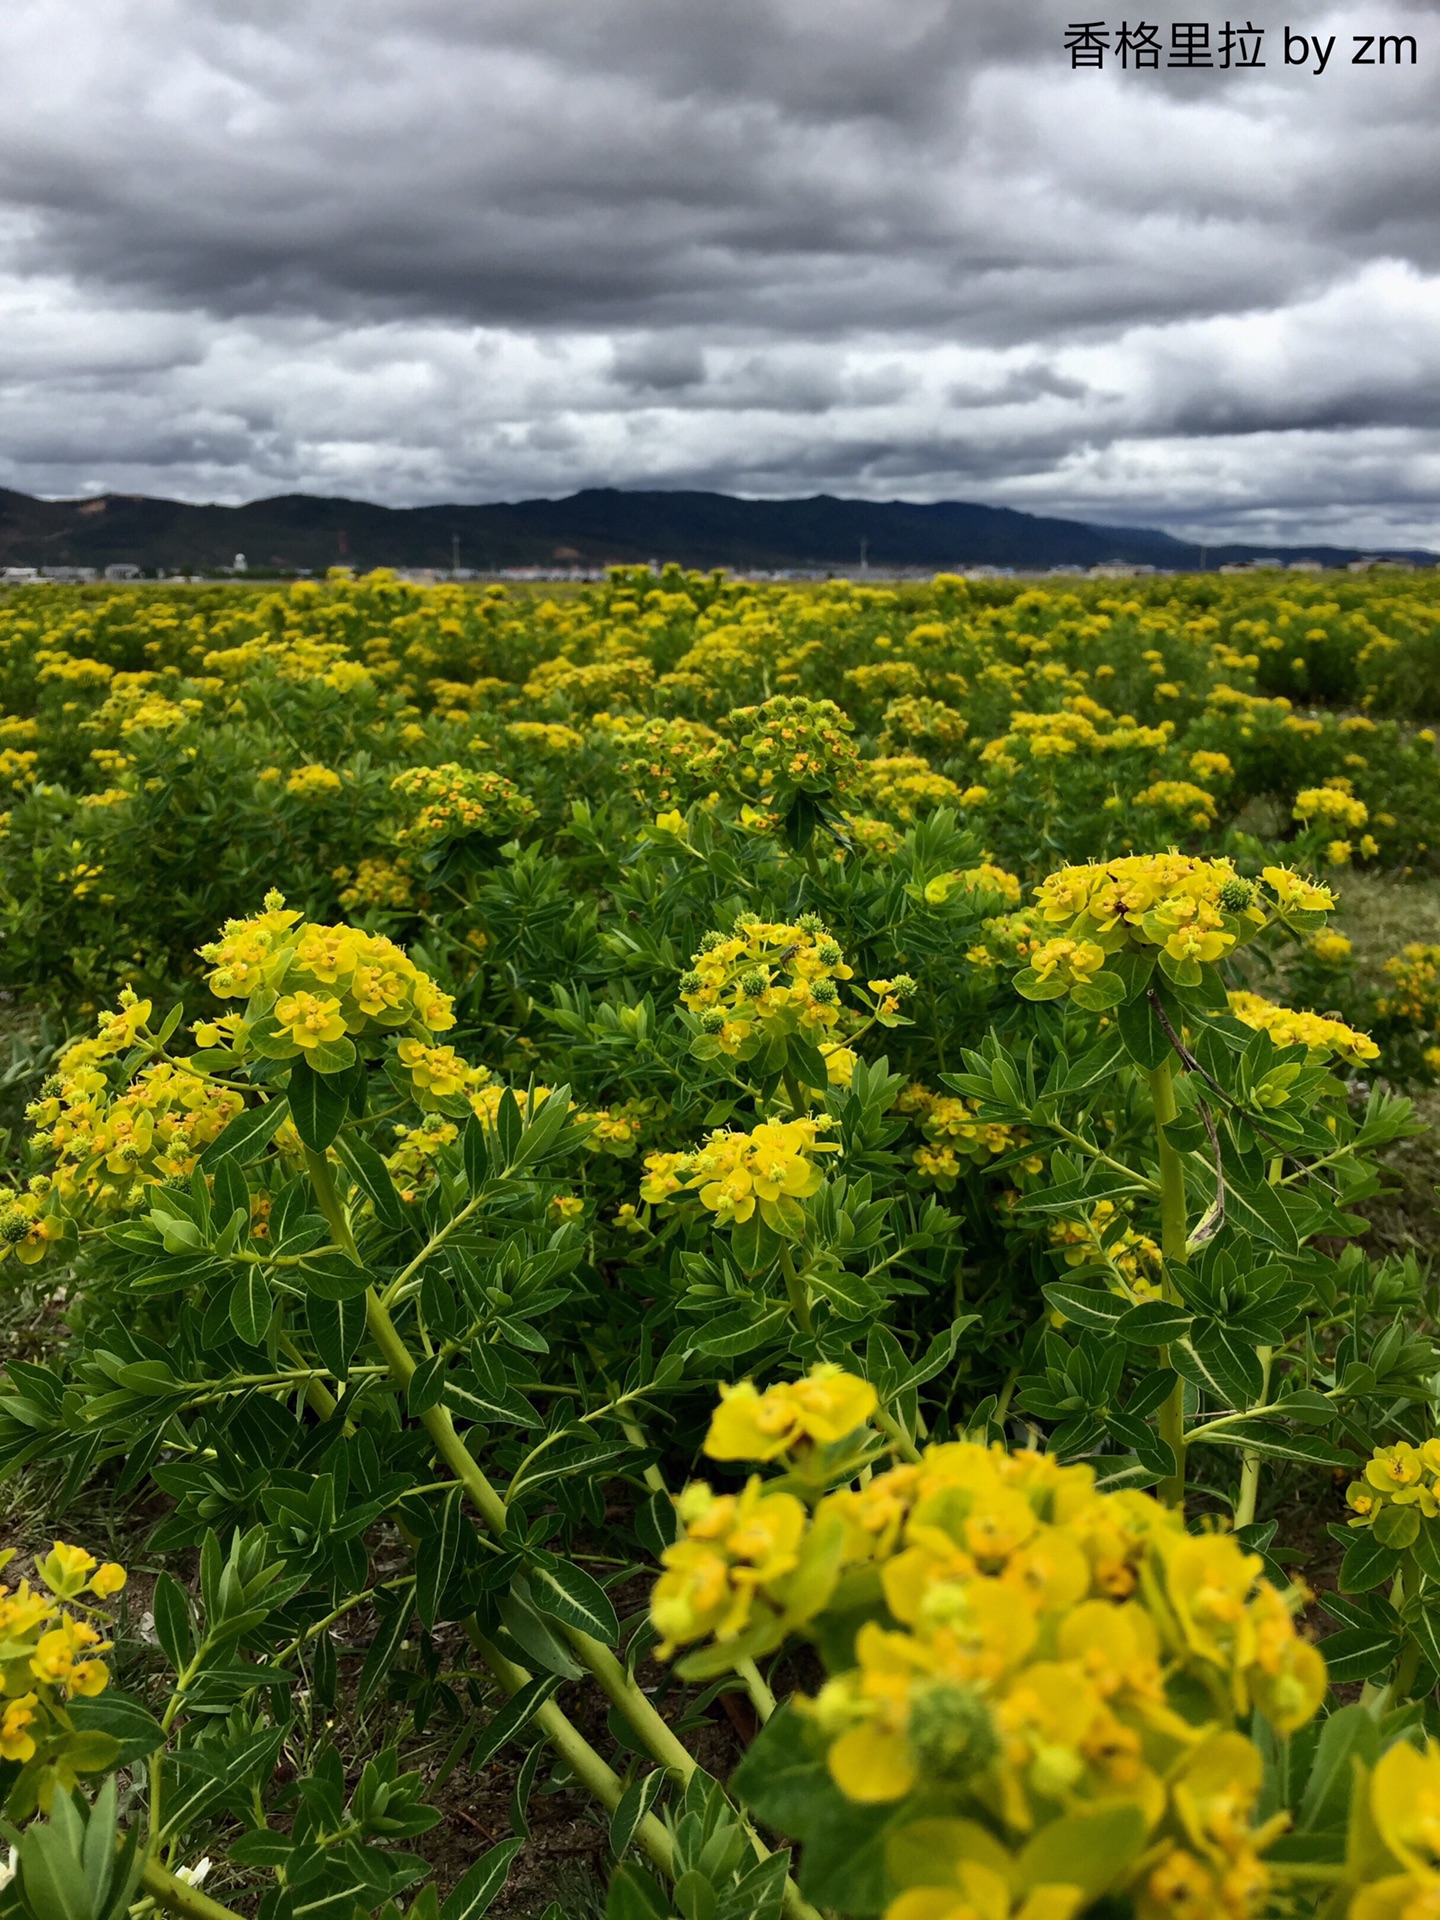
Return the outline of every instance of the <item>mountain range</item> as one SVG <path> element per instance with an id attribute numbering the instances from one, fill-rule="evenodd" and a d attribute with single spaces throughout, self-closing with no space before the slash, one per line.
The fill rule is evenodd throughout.
<path id="1" fill-rule="evenodd" d="M 613 562 L 678 561 L 688 566 L 760 570 L 944 569 L 986 564 L 1026 571 L 1120 560 L 1178 571 L 1266 557 L 1342 565 L 1368 550 L 1312 544 L 1300 547 L 1221 545 L 1204 548 L 1152 529 L 1105 526 L 962 502 L 923 504 L 817 496 L 802 499 L 752 500 L 704 491 L 583 490 L 562 499 L 392 508 L 355 500 L 290 493 L 237 506 L 201 505 L 115 492 L 77 500 L 47 500 L 0 489 L 0 564 L 33 566 L 135 564 L 148 571 L 200 571 L 227 567 L 243 552 L 251 570 L 322 571 L 331 566 L 496 570 L 513 567 L 594 567 Z M 1435 554 L 1406 548 L 1385 556 L 1433 564 Z"/>

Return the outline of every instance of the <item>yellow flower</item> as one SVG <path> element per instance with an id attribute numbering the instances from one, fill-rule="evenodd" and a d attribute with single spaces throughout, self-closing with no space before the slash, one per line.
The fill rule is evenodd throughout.
<path id="1" fill-rule="evenodd" d="M 1348 1908 L 1348 1920 L 1440 1920 L 1440 1874 L 1417 1873 L 1386 1877 L 1357 1891 Z"/>
<path id="2" fill-rule="evenodd" d="M 37 1750 L 36 1742 L 29 1730 L 37 1718 L 38 1697 L 34 1692 L 28 1692 L 6 1703 L 0 1718 L 0 1757 L 12 1762 L 25 1762 L 32 1758 Z"/>
<path id="3" fill-rule="evenodd" d="M 722 1641 L 735 1639 L 748 1627 L 758 1598 L 797 1567 L 806 1521 L 805 1507 L 792 1494 L 763 1492 L 759 1477 L 752 1477 L 739 1496 L 716 1496 L 702 1483 L 687 1488 L 676 1505 L 687 1534 L 662 1555 L 663 1572 L 652 1594 L 651 1618 L 662 1639 L 658 1657 L 668 1658 L 677 1645 L 712 1634 Z"/>
<path id="4" fill-rule="evenodd" d="M 276 1005 L 275 1018 L 284 1032 L 301 1048 L 310 1049 L 345 1038 L 346 1027 L 339 1000 L 329 995 L 318 996 L 305 991 L 283 996 Z"/>
<path id="5" fill-rule="evenodd" d="M 67 1599 L 77 1596 L 87 1587 L 87 1576 L 97 1565 L 96 1558 L 81 1548 L 56 1540 L 50 1553 L 36 1563 L 36 1570 L 40 1577 L 57 1597 Z"/>
<path id="6" fill-rule="evenodd" d="M 1429 1739 L 1421 1750 L 1402 1738 L 1379 1759 L 1369 1782 L 1370 1815 L 1383 1842 L 1393 1856 L 1411 1871 L 1432 1871 L 1440 1866 L 1440 1745 Z"/>
<path id="7" fill-rule="evenodd" d="M 760 1395 L 749 1380 L 734 1386 L 720 1386 L 721 1400 L 702 1448 L 709 1457 L 719 1460 L 770 1461 L 802 1441 L 831 1445 L 847 1437 L 871 1417 L 879 1403 L 874 1387 L 832 1363 L 822 1363 L 800 1381 L 776 1383 Z"/>

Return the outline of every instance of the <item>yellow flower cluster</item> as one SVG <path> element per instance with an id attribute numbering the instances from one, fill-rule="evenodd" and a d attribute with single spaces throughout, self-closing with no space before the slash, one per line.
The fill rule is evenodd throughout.
<path id="1" fill-rule="evenodd" d="M 1377 1010 L 1381 1017 L 1403 1021 L 1421 1028 L 1433 1028 L 1440 1024 L 1440 946 L 1417 943 L 1409 943 L 1401 952 L 1384 963 L 1384 972 L 1394 984 L 1378 998 Z"/>
<path id="2" fill-rule="evenodd" d="M 1085 695 L 1070 697 L 1064 711 L 1040 713 L 1017 711 L 1010 717 L 1010 732 L 987 743 L 980 753 L 981 763 L 998 775 L 1014 774 L 1025 760 L 1040 763 L 1066 760 L 1080 754 L 1093 755 L 1137 749 L 1152 751 L 1168 746 L 1175 728 L 1168 720 L 1157 727 L 1142 726 L 1129 714 L 1118 716 Z"/>
<path id="3" fill-rule="evenodd" d="M 346 883 L 339 897 L 341 906 L 349 910 L 372 907 L 393 910 L 407 909 L 414 903 L 411 877 L 392 861 L 379 857 L 366 857 L 360 859 L 353 873 L 347 868 L 339 869 L 333 877 Z"/>
<path id="4" fill-rule="evenodd" d="M 965 717 L 953 707 L 938 699 L 909 693 L 890 701 L 884 711 L 882 741 L 888 739 L 926 743 L 943 750 L 959 748 L 968 731 L 968 723 Z"/>
<path id="5" fill-rule="evenodd" d="M 717 790 L 727 784 L 735 750 L 707 725 L 680 718 L 610 722 L 607 731 L 618 755 L 617 768 L 640 807 L 649 813 L 679 806 Z M 607 718 L 597 715 L 597 726 Z"/>
<path id="6" fill-rule="evenodd" d="M 851 786 L 858 758 L 856 749 L 847 736 L 853 731 L 853 721 L 832 701 L 780 695 L 759 706 L 736 709 L 727 717 L 730 730 L 739 734 L 743 753 L 742 778 L 758 782 L 768 803 L 784 805 L 801 792 L 818 795 L 844 792 Z"/>
<path id="7" fill-rule="evenodd" d="M 343 781 L 340 774 L 327 766 L 312 763 L 295 768 L 286 778 L 285 789 L 290 796 L 317 803 L 331 800 L 343 790 Z"/>
<path id="8" fill-rule="evenodd" d="M 1312 917 L 1334 906 L 1330 891 L 1277 866 L 1263 869 L 1263 888 L 1240 876 L 1228 861 L 1196 858 L 1174 852 L 1131 856 L 1060 869 L 1040 884 L 1035 895 L 1036 914 L 1055 934 L 1032 951 L 1029 968 L 1016 977 L 1016 988 L 1029 999 L 1051 998 L 1080 987 L 1090 990 L 1083 1004 L 1110 1005 L 1121 997 L 1120 982 L 1105 974 L 1103 994 L 1095 988 L 1110 956 L 1126 950 L 1158 958 L 1162 969 L 1178 986 L 1198 985 L 1202 966 L 1218 961 L 1277 917 L 1307 928 Z"/>
<path id="9" fill-rule="evenodd" d="M 1071 1268 L 1094 1263 L 1102 1265 L 1122 1284 L 1114 1289 L 1137 1301 L 1161 1297 L 1162 1254 L 1159 1245 L 1150 1237 L 1123 1223 L 1124 1217 L 1113 1200 L 1099 1200 L 1085 1217 L 1060 1220 L 1050 1227 L 1051 1244 L 1062 1251 L 1065 1264 Z"/>
<path id="10" fill-rule="evenodd" d="M 1213 824 L 1216 816 L 1216 803 L 1213 795 L 1192 783 L 1180 780 L 1158 780 L 1135 796 L 1133 804 L 1140 809 L 1178 818 L 1194 829 L 1204 830 Z"/>
<path id="11" fill-rule="evenodd" d="M 916 1149 L 912 1159 L 920 1173 L 944 1191 L 954 1187 L 963 1170 L 963 1161 L 980 1166 L 1027 1143 L 1024 1131 L 1006 1125 L 977 1120 L 978 1104 L 961 1096 L 939 1095 L 919 1082 L 910 1083 L 896 1102 L 896 1111 L 916 1118 L 928 1143 Z"/>
<path id="12" fill-rule="evenodd" d="M 818 1611 L 834 1578 L 833 1554 L 811 1555 L 806 1575 L 797 1580 L 801 1544 L 807 1536 L 807 1513 L 800 1500 L 787 1491 L 764 1492 L 757 1476 L 737 1496 L 717 1494 L 705 1483 L 691 1483 L 676 1503 L 686 1535 L 662 1555 L 663 1570 L 652 1595 L 651 1616 L 662 1639 L 660 1656 L 667 1659 L 678 1647 L 713 1634 L 722 1643 L 743 1641 L 747 1649 L 762 1650 L 777 1643 L 790 1626 Z M 776 1383 L 760 1393 L 750 1381 L 724 1388 L 703 1447 L 716 1460 L 806 1461 L 818 1454 L 818 1465 L 866 1425 L 879 1404 L 873 1387 L 835 1365 L 824 1362 L 799 1381 Z"/>
<path id="13" fill-rule="evenodd" d="M 816 915 L 805 915 L 796 923 L 775 923 L 746 914 L 738 918 L 730 935 L 709 931 L 680 981 L 680 1002 L 698 1018 L 702 1034 L 712 1039 L 716 1050 L 730 1057 L 749 1058 L 765 1042 L 799 1031 L 818 1039 L 832 1033 L 842 1017 L 838 983 L 853 977 L 840 947 Z"/>
<path id="14" fill-rule="evenodd" d="M 68 1725 L 61 1709 L 68 1698 L 97 1696 L 108 1684 L 109 1674 L 102 1656 L 111 1644 L 92 1620 L 81 1616 L 94 1613 L 94 1603 L 118 1592 L 126 1584 L 125 1570 L 115 1563 L 100 1564 L 85 1550 L 56 1540 L 50 1552 L 36 1561 L 37 1588 L 26 1578 L 15 1588 L 0 1582 L 0 1760 L 24 1765 L 35 1758 L 43 1740 L 50 1752 L 54 1780 L 68 1788 L 74 1784 L 74 1772 L 66 1769 L 64 1751 Z M 12 1548 L 0 1552 L 0 1572 L 16 1557 Z"/>
<path id="15" fill-rule="evenodd" d="M 813 1155 L 839 1151 L 838 1144 L 820 1138 L 822 1131 L 834 1124 L 830 1115 L 811 1118 L 761 1122 L 748 1132 L 720 1129 L 709 1134 L 703 1146 L 693 1151 L 652 1153 L 646 1157 L 640 1198 L 652 1205 L 666 1204 L 692 1192 L 721 1225 L 745 1223 L 758 1209 L 767 1227 L 793 1238 L 799 1202 L 818 1191 L 824 1177 Z"/>
<path id="16" fill-rule="evenodd" d="M 1115 1883 L 1137 1894 L 1141 1914 L 1239 1920 L 1256 1913 L 1268 1886 L 1260 1853 L 1283 1822 L 1254 1826 L 1262 1762 L 1238 1726 L 1256 1709 L 1284 1736 L 1311 1719 L 1326 1691 L 1324 1660 L 1294 1627 L 1303 1589 L 1281 1593 L 1261 1577 L 1261 1561 L 1227 1534 L 1187 1534 L 1181 1518 L 1144 1493 L 1099 1493 L 1091 1467 L 962 1441 L 928 1447 L 919 1460 L 823 1496 L 810 1515 L 784 1482 L 768 1490 L 757 1476 L 735 1497 L 692 1486 L 677 1503 L 686 1533 L 665 1555 L 651 1610 L 666 1651 L 713 1636 L 715 1645 L 683 1663 L 697 1677 L 768 1650 L 830 1608 L 859 1624 L 851 1663 L 800 1706 L 817 1732 L 832 1780 L 851 1801 L 884 1806 L 924 1794 L 925 1899 L 907 1888 L 888 1909 L 887 1920 L 956 1920 L 993 1911 L 960 1896 L 988 1884 L 965 1871 L 967 1861 L 1015 1885 L 1012 1849 L 1064 1814 L 1124 1805 L 1134 1810 L 1132 1849 L 1115 1860 Z M 819 1417 L 806 1426 L 805 1383 L 760 1394 L 747 1385 L 725 1393 L 705 1445 L 712 1458 L 775 1459 L 803 1444 L 835 1447 L 874 1411 L 863 1383 L 832 1368 L 812 1378 Z M 1076 1889 L 1070 1904 L 1026 1910 L 1073 1914 L 1082 1902 Z"/>
<path id="17" fill-rule="evenodd" d="M 1368 1780 L 1361 1779 L 1352 1809 L 1348 1862 L 1351 1876 L 1367 1880 L 1348 1905 L 1348 1920 L 1433 1920 L 1440 1911 L 1440 1744 L 1428 1738 L 1422 1750 L 1402 1736 L 1379 1760 Z"/>
<path id="18" fill-rule="evenodd" d="M 1384 1544 L 1401 1550 L 1413 1544 L 1419 1535 L 1421 1522 L 1440 1518 L 1440 1439 L 1432 1438 L 1417 1446 L 1406 1441 L 1375 1449 L 1361 1479 L 1351 1484 L 1345 1497 L 1353 1515 L 1348 1524 L 1355 1528 L 1374 1528 Z"/>
<path id="19" fill-rule="evenodd" d="M 494 840 L 506 838 L 522 830 L 536 818 L 536 806 L 514 783 L 495 771 L 471 771 L 452 762 L 437 766 L 410 768 L 393 779 L 392 790 L 406 805 L 407 818 L 396 834 L 399 846 L 425 853 L 449 841 L 475 837 Z"/>
<path id="20" fill-rule="evenodd" d="M 139 1204 L 146 1188 L 190 1176 L 201 1154 L 243 1106 L 241 1095 L 215 1084 L 184 1061 L 152 1060 L 136 1069 L 134 1060 L 123 1062 L 118 1084 L 108 1067 L 135 1048 L 141 1061 L 160 1044 L 148 1027 L 152 1004 L 125 992 L 119 1012 L 102 1016 L 96 1034 L 76 1041 L 62 1053 L 56 1072 L 26 1111 L 34 1130 L 32 1144 L 55 1159 L 47 1185 L 52 1204 L 41 1211 L 33 1193 L 16 1208 L 33 1216 L 26 1238 L 13 1241 L 22 1262 L 38 1258 L 47 1239 L 59 1238 L 61 1228 L 52 1206 L 70 1207 L 82 1200 L 103 1212 L 123 1211 Z M 0 1241 L 9 1241 L 19 1224 L 0 1214 Z"/>
<path id="21" fill-rule="evenodd" d="M 553 722 L 520 721 L 507 724 L 505 731 L 506 738 L 522 750 L 549 756 L 565 755 L 581 750 L 585 743 L 584 736 L 571 727 Z"/>
<path id="22" fill-rule="evenodd" d="M 285 908 L 282 894 L 271 892 L 260 915 L 227 922 L 219 939 L 199 949 L 210 968 L 206 978 L 216 997 L 245 1001 L 245 1010 L 197 1025 L 196 1034 L 203 1047 L 224 1047 L 281 1060 L 304 1056 L 319 1073 L 342 1071 L 355 1060 L 354 1040 L 400 1029 L 427 1038 L 454 1025 L 451 999 L 390 940 L 343 925 L 302 924 L 299 913 Z"/>
<path id="23" fill-rule="evenodd" d="M 1297 794 L 1292 810 L 1293 818 L 1306 824 L 1317 819 L 1328 824 L 1339 825 L 1349 829 L 1359 829 L 1367 824 L 1369 817 L 1367 805 L 1349 792 L 1347 781 L 1344 785 L 1334 784 L 1303 790 Z"/>
<path id="24" fill-rule="evenodd" d="M 1278 1046 L 1306 1045 L 1316 1063 L 1333 1055 L 1353 1064 L 1362 1064 L 1379 1058 L 1379 1048 L 1369 1036 L 1336 1019 L 1310 1012 L 1282 1007 L 1253 992 L 1237 990 L 1228 994 L 1229 1010 L 1238 1020 L 1258 1031 L 1267 1031 Z"/>
<path id="25" fill-rule="evenodd" d="M 862 764 L 860 782 L 861 790 L 868 801 L 906 825 L 919 815 L 942 805 L 959 805 L 963 791 L 954 781 L 933 771 L 928 761 L 917 754 L 880 756 Z"/>

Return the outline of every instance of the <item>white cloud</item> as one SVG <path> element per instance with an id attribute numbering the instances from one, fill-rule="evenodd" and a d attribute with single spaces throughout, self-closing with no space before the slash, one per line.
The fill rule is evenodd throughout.
<path id="1" fill-rule="evenodd" d="M 0 481 L 36 492 L 123 490 L 234 500 L 295 489 L 409 502 L 557 494 L 585 484 L 713 485 L 743 492 L 969 498 L 1221 537 L 1433 544 L 1440 536 L 1440 216 L 1434 203 L 1436 6 L 1289 7 L 1291 26 L 1339 39 L 1326 76 L 1284 68 L 1274 21 L 1263 73 L 1070 73 L 1059 54 L 1067 8 L 975 0 L 736 0 L 537 8 L 517 0 L 20 0 L 0 17 L 7 102 L 0 143 Z M 1344 63 L 1352 32 L 1414 31 L 1417 68 L 1357 70 Z"/>

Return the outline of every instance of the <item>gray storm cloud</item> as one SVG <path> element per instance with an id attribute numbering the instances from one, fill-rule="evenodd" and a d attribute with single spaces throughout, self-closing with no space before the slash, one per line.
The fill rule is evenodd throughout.
<path id="1" fill-rule="evenodd" d="M 105 488 L 234 500 L 284 490 L 357 493 L 394 503 L 511 497 L 605 483 L 972 499 L 1221 537 L 1440 540 L 1440 9 L 1393 0 L 1246 14 L 1267 29 L 1263 71 L 1072 71 L 1061 49 L 1074 5 L 1005 0 L 596 0 L 549 8 L 513 0 L 15 0 L 0 18 L 0 484 L 65 495 Z M 1417 65 L 1350 66 L 1355 33 L 1413 33 Z M 1283 27 L 1336 43 L 1325 75 L 1283 65 Z"/>

